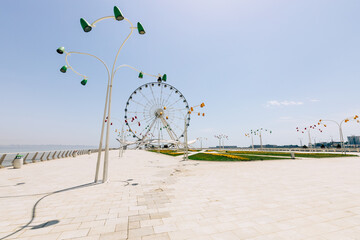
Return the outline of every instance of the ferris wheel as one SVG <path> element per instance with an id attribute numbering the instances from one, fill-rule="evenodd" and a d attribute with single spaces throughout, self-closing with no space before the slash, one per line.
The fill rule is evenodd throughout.
<path id="1" fill-rule="evenodd" d="M 131 94 L 126 103 L 125 112 L 125 123 L 128 128 L 127 131 L 136 141 L 155 140 L 174 141 L 178 142 L 181 137 L 184 137 L 185 125 L 189 127 L 190 117 L 189 105 L 183 94 L 177 89 L 169 84 L 159 81 L 157 82 L 151 82 L 140 86 Z"/>

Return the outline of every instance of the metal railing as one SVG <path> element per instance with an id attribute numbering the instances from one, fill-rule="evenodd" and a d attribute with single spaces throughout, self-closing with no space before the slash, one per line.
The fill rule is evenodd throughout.
<path id="1" fill-rule="evenodd" d="M 98 149 L 82 149 L 80 150 L 61 150 L 47 151 L 29 152 L 7 153 L 0 153 L 0 169 L 6 167 L 12 166 L 12 163 L 16 156 L 17 155 L 23 155 L 23 164 L 26 164 L 46 161 L 65 158 L 72 157 L 76 152 L 76 156 L 81 155 L 98 152 Z"/>

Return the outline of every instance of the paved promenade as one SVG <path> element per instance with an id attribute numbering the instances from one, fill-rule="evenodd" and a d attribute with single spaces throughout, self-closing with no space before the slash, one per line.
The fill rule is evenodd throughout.
<path id="1" fill-rule="evenodd" d="M 182 162 L 180 158 L 142 151 L 127 150 L 123 158 L 117 158 L 118 152 L 113 150 L 110 154 L 110 182 L 103 184 L 92 184 L 95 168 L 96 154 L 25 165 L 22 169 L 5 168 L 0 170 L 0 239 L 38 240 L 67 239 L 96 240 L 100 239 L 159 240 L 168 239 L 221 240 L 244 239 L 254 240 L 285 239 L 293 240 L 300 239 L 337 240 L 360 239 L 360 157 L 324 159 L 261 161 L 251 162 L 206 162 L 192 161 Z"/>

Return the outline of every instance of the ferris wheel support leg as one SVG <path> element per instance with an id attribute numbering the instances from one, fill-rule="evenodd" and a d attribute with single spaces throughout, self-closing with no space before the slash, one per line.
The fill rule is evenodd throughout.
<path id="1" fill-rule="evenodd" d="M 165 128 L 166 126 L 166 129 L 169 135 L 172 140 L 176 141 L 177 137 L 176 135 L 172 130 L 168 129 L 167 125 L 168 127 L 169 125 L 163 117 L 161 117 L 162 124 L 163 124 Z"/>
<path id="2" fill-rule="evenodd" d="M 143 139 L 142 137 L 141 141 L 144 141 L 147 137 L 148 134 L 152 128 L 156 121 L 156 119 L 154 119 L 152 123 L 151 123 L 149 128 L 146 133 L 145 132 Z"/>

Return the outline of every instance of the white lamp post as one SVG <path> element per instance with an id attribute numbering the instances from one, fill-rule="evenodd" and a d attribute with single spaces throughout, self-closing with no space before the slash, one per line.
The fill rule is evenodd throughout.
<path id="1" fill-rule="evenodd" d="M 96 166 L 95 181 L 96 183 L 98 180 L 98 178 L 103 141 L 105 124 L 105 120 L 107 120 L 107 124 L 105 142 L 105 154 L 104 161 L 103 178 L 103 182 L 106 182 L 108 179 L 108 170 L 109 148 L 109 139 L 111 116 L 111 108 L 112 92 L 113 80 L 116 72 L 119 68 L 124 67 L 129 67 L 140 72 L 141 78 L 143 74 L 142 72 L 128 65 L 122 65 L 115 69 L 116 63 L 120 52 L 127 41 L 133 33 L 133 29 L 137 29 L 140 35 L 146 34 L 142 25 L 138 22 L 135 28 L 132 23 L 129 19 L 125 18 L 119 9 L 115 5 L 114 10 L 114 16 L 109 16 L 98 19 L 91 24 L 82 18 L 80 19 L 80 23 L 82 27 L 85 32 L 90 32 L 94 28 L 96 23 L 106 19 L 114 19 L 118 21 L 126 20 L 130 25 L 130 33 L 123 42 L 118 50 L 113 64 L 111 74 L 108 68 L 104 61 L 94 55 L 86 53 L 74 52 L 66 52 L 63 46 L 57 49 L 57 51 L 60 54 L 66 53 L 65 59 L 67 64 L 60 69 L 61 72 L 65 73 L 68 68 L 72 70 L 75 73 L 85 78 L 81 82 L 82 85 L 86 85 L 87 81 L 87 77 L 74 70 L 68 62 L 68 56 L 73 53 L 87 55 L 95 58 L 101 62 L 105 67 L 107 71 L 108 75 L 108 80 L 106 98 L 100 139 L 98 157 Z M 153 76 L 155 75 L 145 74 L 148 75 Z"/>
<path id="2" fill-rule="evenodd" d="M 351 117 L 343 119 L 341 122 L 339 122 L 332 120 L 324 120 L 320 119 L 318 125 L 323 124 L 325 128 L 327 126 L 322 122 L 331 122 L 335 123 L 338 126 L 339 130 L 340 139 L 342 152 L 346 154 L 346 149 L 344 147 L 344 140 L 342 128 L 342 124 L 345 123 L 349 122 L 351 120 L 357 121 L 358 124 L 359 122 L 359 116 L 357 115 L 353 116 L 355 117 Z"/>

